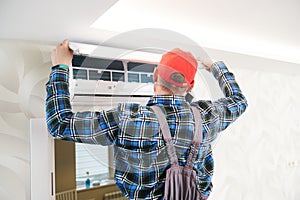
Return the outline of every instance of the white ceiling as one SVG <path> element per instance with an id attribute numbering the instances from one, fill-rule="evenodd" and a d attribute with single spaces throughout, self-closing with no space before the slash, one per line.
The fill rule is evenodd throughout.
<path id="1" fill-rule="evenodd" d="M 123 0 L 91 0 L 87 1 L 55 0 L 48 1 L 34 0 L 0 0 L 0 39 L 17 39 L 47 42 L 57 42 L 67 38 L 76 41 L 99 44 L 105 41 L 105 45 L 129 48 L 136 48 L 148 46 L 155 40 L 161 43 L 175 44 L 185 42 L 185 40 L 179 42 L 177 36 L 173 37 L 168 35 L 169 33 L 160 29 L 165 28 L 184 35 L 205 47 L 230 51 L 282 60 L 289 62 L 300 63 L 300 11 L 300 0 L 294 0 L 213 0 L 209 1 L 201 0 Z M 118 32 L 129 31 L 136 28 L 157 28 L 156 32 L 146 30 L 133 32 L 130 37 L 117 37 L 113 40 L 109 39 Z M 100 29 L 91 28 L 91 26 L 100 16 Z"/>

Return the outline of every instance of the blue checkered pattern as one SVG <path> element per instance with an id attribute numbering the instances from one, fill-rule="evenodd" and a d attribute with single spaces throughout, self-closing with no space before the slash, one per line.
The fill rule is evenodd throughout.
<path id="1" fill-rule="evenodd" d="M 46 86 L 47 91 L 46 108 L 46 118 L 49 131 L 52 136 L 58 139 L 84 143 L 106 145 L 114 145 L 115 167 L 115 181 L 118 187 L 128 199 L 162 199 L 164 191 L 165 173 L 170 166 L 166 151 L 165 145 L 156 116 L 149 106 L 156 104 L 164 110 L 172 135 L 180 165 L 185 165 L 186 159 L 193 136 L 195 126 L 192 113 L 189 105 L 182 96 L 163 96 L 159 95 L 152 97 L 146 105 L 142 105 L 130 103 L 122 103 L 117 107 L 110 110 L 95 112 L 72 112 L 68 87 L 69 72 L 65 69 L 53 68 L 49 81 Z M 222 61 L 213 64 L 212 73 L 218 82 L 225 97 L 215 101 L 207 101 L 201 100 L 192 103 L 198 108 L 203 120 L 202 131 L 203 129 L 203 142 L 200 147 L 198 155 L 194 164 L 194 168 L 197 173 L 197 183 L 202 194 L 208 196 L 212 188 L 212 178 L 214 166 L 212 155 L 211 142 L 215 140 L 220 132 L 225 129 L 243 113 L 247 106 L 247 102 L 235 80 L 234 75 L 229 71 Z"/>

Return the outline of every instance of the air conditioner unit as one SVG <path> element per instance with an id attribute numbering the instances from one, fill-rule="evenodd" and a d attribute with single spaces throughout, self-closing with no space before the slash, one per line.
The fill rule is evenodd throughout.
<path id="1" fill-rule="evenodd" d="M 152 53 L 137 51 L 130 51 L 122 49 L 82 44 L 76 44 L 79 48 L 76 49 L 77 55 L 74 55 L 70 76 L 70 86 L 71 100 L 74 110 L 95 109 L 104 109 L 112 107 L 122 102 L 131 102 L 145 104 L 154 93 L 153 90 L 153 72 L 156 66 L 156 64 L 161 55 Z"/>

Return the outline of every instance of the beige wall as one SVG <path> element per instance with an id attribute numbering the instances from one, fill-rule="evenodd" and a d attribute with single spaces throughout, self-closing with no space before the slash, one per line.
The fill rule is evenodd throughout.
<path id="1" fill-rule="evenodd" d="M 235 74 L 236 78 L 248 100 L 249 106 L 244 115 L 220 135 L 214 145 L 215 167 L 215 175 L 213 179 L 214 188 L 211 199 L 216 199 L 225 200 L 229 199 L 250 200 L 297 200 L 300 195 L 299 187 L 300 183 L 300 153 L 300 145 L 299 141 L 300 137 L 300 108 L 299 104 L 300 92 L 299 79 L 300 81 L 300 64 L 294 64 L 272 60 L 262 58 L 212 50 L 208 50 L 208 53 L 218 59 L 224 60 Z"/>
<path id="2" fill-rule="evenodd" d="M 30 200 L 30 153 L 29 122 L 30 118 L 40 118 L 44 117 L 44 101 L 45 93 L 44 84 L 46 83 L 49 72 L 49 51 L 45 55 L 43 50 L 36 47 L 32 47 L 27 43 L 23 43 L 5 40 L 0 40 L 0 139 L 1 143 L 0 148 L 0 200 Z"/>
<path id="3" fill-rule="evenodd" d="M 300 65 L 288 63 L 208 49 L 208 54 L 217 59 L 223 59 L 233 71 L 249 102 L 249 107 L 245 114 L 232 126 L 228 128 L 215 143 L 214 152 L 216 163 L 216 171 L 213 181 L 215 186 L 211 199 L 232 199 L 251 200 L 255 199 L 268 200 L 296 200 L 300 195 L 297 187 L 300 183 L 299 161 L 300 143 L 299 133 L 300 127 L 299 107 L 300 91 L 299 83 L 300 77 Z M 0 200 L 30 200 L 30 157 L 29 118 L 42 118 L 45 114 L 45 86 L 50 70 L 50 49 L 46 46 L 34 46 L 24 43 L 1 40 L 0 45 L 0 167 Z"/>

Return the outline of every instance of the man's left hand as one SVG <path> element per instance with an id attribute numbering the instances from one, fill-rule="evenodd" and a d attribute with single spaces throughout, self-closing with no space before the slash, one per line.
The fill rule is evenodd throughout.
<path id="1" fill-rule="evenodd" d="M 55 66 L 61 64 L 68 65 L 66 66 L 71 66 L 72 64 L 73 55 L 73 51 L 69 49 L 69 40 L 65 39 L 67 40 L 65 40 L 53 50 L 51 55 L 52 65 Z"/>

